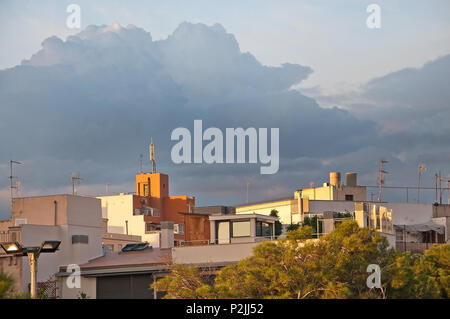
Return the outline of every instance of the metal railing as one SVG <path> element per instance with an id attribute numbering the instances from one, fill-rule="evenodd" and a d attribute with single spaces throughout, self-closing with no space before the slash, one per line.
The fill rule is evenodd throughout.
<path id="1" fill-rule="evenodd" d="M 248 237 L 241 237 L 235 238 L 231 237 L 228 241 L 224 241 L 216 239 L 212 240 L 208 239 L 192 240 L 187 241 L 183 240 L 179 241 L 178 240 L 179 246 L 190 246 L 211 245 L 232 244 L 249 243 L 262 241 L 269 240 L 275 240 L 277 236 L 250 236 Z M 240 239 L 234 242 L 233 243 L 233 239 Z"/>
<path id="2" fill-rule="evenodd" d="M 408 242 L 396 241 L 396 250 L 400 252 L 403 252 L 408 251 L 412 253 L 424 253 L 424 251 L 430 248 L 434 245 L 441 245 L 444 243 L 428 243 Z"/>

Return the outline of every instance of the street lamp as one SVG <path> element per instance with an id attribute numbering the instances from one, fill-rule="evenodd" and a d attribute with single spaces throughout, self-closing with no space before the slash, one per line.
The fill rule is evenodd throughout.
<path id="1" fill-rule="evenodd" d="M 45 241 L 38 247 L 25 247 L 21 246 L 18 242 L 10 242 L 0 243 L 0 245 L 7 255 L 14 256 L 28 256 L 30 267 L 31 281 L 30 288 L 31 298 L 36 298 L 36 284 L 37 266 L 39 255 L 42 253 L 54 253 L 58 248 L 61 242 L 59 241 Z"/>

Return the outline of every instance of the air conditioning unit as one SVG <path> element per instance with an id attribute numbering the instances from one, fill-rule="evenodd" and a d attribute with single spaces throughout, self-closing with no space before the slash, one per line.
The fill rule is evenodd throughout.
<path id="1" fill-rule="evenodd" d="M 15 225 L 16 227 L 24 224 L 27 224 L 27 219 L 25 218 L 19 218 L 15 219 Z"/>

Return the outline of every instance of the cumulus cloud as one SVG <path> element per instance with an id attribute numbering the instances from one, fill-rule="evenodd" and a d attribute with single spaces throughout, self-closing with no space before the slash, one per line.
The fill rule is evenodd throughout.
<path id="1" fill-rule="evenodd" d="M 166 39 L 154 42 L 149 32 L 132 25 L 123 27 L 116 23 L 111 26 L 90 26 L 80 33 L 65 40 L 54 37 L 43 40 L 42 49 L 16 67 L 0 71 L 0 145 L 4 151 L 0 155 L 0 162 L 7 162 L 10 156 L 27 163 L 27 171 L 18 175 L 26 178 L 25 186 L 34 194 L 68 186 L 70 172 L 77 171 L 99 190 L 104 182 L 130 188 L 121 191 L 132 191 L 133 174 L 137 171 L 139 154 L 143 153 L 147 159 L 149 137 L 153 136 L 156 145 L 158 170 L 170 174 L 173 193 L 185 193 L 196 196 L 199 204 L 238 204 L 243 202 L 246 181 L 251 181 L 251 200 L 288 196 L 298 187 L 320 177 L 326 179 L 327 171 L 337 168 L 344 170 L 355 170 L 355 166 L 366 174 L 373 168 L 357 164 L 360 158 L 366 159 L 360 163 L 376 163 L 375 154 L 363 152 L 371 147 L 390 153 L 388 140 L 380 140 L 378 125 L 370 116 L 356 117 L 352 108 L 321 108 L 315 100 L 289 88 L 297 85 L 311 74 L 311 67 L 288 63 L 275 67 L 264 66 L 250 53 L 241 51 L 235 37 L 218 24 L 211 26 L 200 24 L 183 23 Z M 202 119 L 204 128 L 213 127 L 224 129 L 228 127 L 280 127 L 280 171 L 272 176 L 259 176 L 259 165 L 173 165 L 170 158 L 170 131 L 179 126 L 192 129 L 194 119 Z M 383 95 L 383 80 L 378 79 L 368 85 L 366 100 Z M 400 95 L 389 99 L 396 103 L 403 100 Z M 0 167 L 3 175 L 7 176 L 6 168 Z M 0 188 L 8 187 L 6 183 L 0 182 Z M 394 79 L 388 78 L 388 88 Z M 4 204 L 3 215 L 8 215 Z M 440 110 L 436 103 L 435 110 Z"/>
<path id="2" fill-rule="evenodd" d="M 446 55 L 428 62 L 418 68 L 405 68 L 371 80 L 356 90 L 333 95 L 322 95 L 319 89 L 311 90 L 307 93 L 319 100 L 330 105 L 336 105 L 349 111 L 359 119 L 375 121 L 379 130 L 370 145 L 376 149 L 376 153 L 370 152 L 376 159 L 383 156 L 390 159 L 390 170 L 396 174 L 394 178 L 397 185 L 416 185 L 416 179 L 417 165 L 422 162 L 426 163 L 429 169 L 424 182 L 428 187 L 434 185 L 434 174 L 440 171 L 444 177 L 449 173 L 450 167 L 448 159 L 448 152 L 450 145 L 450 83 L 447 78 L 450 71 L 450 55 Z M 353 162 L 369 164 L 361 155 L 354 154 L 358 160 Z M 435 200 L 430 193 L 429 200 Z"/>

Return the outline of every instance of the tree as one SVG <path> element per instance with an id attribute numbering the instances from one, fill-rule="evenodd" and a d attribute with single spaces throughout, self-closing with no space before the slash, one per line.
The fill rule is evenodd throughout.
<path id="1" fill-rule="evenodd" d="M 386 239 L 375 232 L 366 228 L 361 228 L 353 221 L 345 221 L 331 233 L 313 242 L 305 242 L 299 245 L 298 240 L 310 237 L 313 231 L 310 226 L 302 226 L 297 231 L 288 233 L 288 239 L 275 242 L 265 242 L 254 248 L 254 255 L 241 261 L 236 265 L 223 268 L 216 279 L 215 288 L 219 296 L 225 298 L 382 298 L 385 294 L 388 282 L 383 282 L 383 290 L 369 289 L 365 283 L 368 275 L 366 271 L 368 264 L 378 264 L 384 270 L 393 260 L 393 252 L 387 248 L 388 244 Z"/>
<path id="2" fill-rule="evenodd" d="M 396 266 L 393 270 L 391 286 L 391 294 L 393 298 L 450 298 L 450 245 L 445 244 L 438 246 L 434 246 L 424 252 L 424 255 L 407 253 L 399 255 L 396 261 Z"/>
<path id="3" fill-rule="evenodd" d="M 0 299 L 10 298 L 13 297 L 14 291 L 13 293 L 13 289 L 14 281 L 12 277 L 6 274 L 2 273 L 0 273 Z"/>
<path id="4" fill-rule="evenodd" d="M 313 238 L 314 233 L 315 233 L 314 229 L 310 226 L 302 226 L 298 227 L 294 230 L 288 230 L 287 235 L 288 240 L 301 241 L 307 239 Z"/>
<path id="5" fill-rule="evenodd" d="M 276 221 L 275 222 L 275 226 L 274 224 L 275 230 L 275 236 L 279 237 L 278 236 L 282 233 L 282 225 L 280 221 L 278 220 Z M 278 211 L 276 209 L 272 209 L 274 210 L 271 210 L 270 215 L 272 217 L 279 217 L 278 215 Z"/>
<path id="6" fill-rule="evenodd" d="M 27 294 L 23 294 L 17 293 L 14 289 L 14 284 L 15 282 L 13 277 L 4 273 L 0 273 L 0 299 L 12 298 L 15 299 L 29 299 L 31 295 Z"/>
<path id="7" fill-rule="evenodd" d="M 203 275 L 199 269 L 179 265 L 175 265 L 171 275 L 160 280 L 154 286 L 168 292 L 167 298 L 350 298 L 450 298 L 450 245 L 433 246 L 422 255 L 396 252 L 388 246 L 387 239 L 375 231 L 368 228 L 360 228 L 354 220 L 346 220 L 339 224 L 334 231 L 318 239 L 306 240 L 311 238 L 314 231 L 311 226 L 301 226 L 296 230 L 287 232 L 287 238 L 274 241 L 265 241 L 254 248 L 254 254 L 242 260 L 237 264 L 222 268 L 215 279 Z M 377 264 L 381 270 L 381 288 L 368 288 L 366 281 L 369 275 L 366 268 L 371 264 Z"/>
<path id="8" fill-rule="evenodd" d="M 162 291 L 166 292 L 165 299 L 197 299 L 214 298 L 214 291 L 212 286 L 212 282 L 209 277 L 203 275 L 198 267 L 189 267 L 178 264 L 172 266 L 171 274 L 163 278 L 152 284 L 150 288 L 156 289 L 158 291 Z"/>

